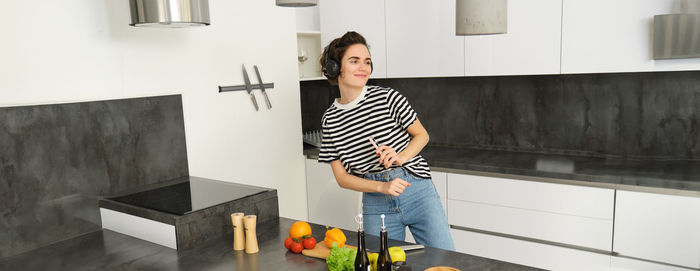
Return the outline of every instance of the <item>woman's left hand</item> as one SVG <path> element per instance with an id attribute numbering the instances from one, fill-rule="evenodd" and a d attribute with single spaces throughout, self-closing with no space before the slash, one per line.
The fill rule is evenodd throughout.
<path id="1" fill-rule="evenodd" d="M 392 164 L 399 166 L 400 166 L 406 161 L 398 155 L 393 148 L 390 147 L 385 145 L 384 145 L 377 147 L 376 152 L 379 157 L 379 162 L 383 164 L 385 168 L 389 168 Z"/>

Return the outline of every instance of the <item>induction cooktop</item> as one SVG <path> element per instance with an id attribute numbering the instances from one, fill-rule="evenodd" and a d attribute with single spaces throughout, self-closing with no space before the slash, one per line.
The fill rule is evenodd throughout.
<path id="1" fill-rule="evenodd" d="M 214 206 L 220 204 L 246 197 L 272 190 L 265 188 L 213 180 L 198 177 L 188 176 L 184 181 L 148 190 L 116 197 L 108 198 L 111 200 L 135 206 L 167 213 L 175 215 L 182 215 Z"/>

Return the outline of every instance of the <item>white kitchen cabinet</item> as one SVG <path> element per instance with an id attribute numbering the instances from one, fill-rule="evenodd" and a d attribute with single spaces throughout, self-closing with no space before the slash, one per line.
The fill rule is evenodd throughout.
<path id="1" fill-rule="evenodd" d="M 618 0 L 614 1 L 598 0 L 564 0 L 563 7 L 562 34 L 561 73 L 589 73 L 688 70 L 700 70 L 700 59 L 660 60 L 653 60 L 653 15 L 676 13 L 680 11 L 674 8 L 678 1 L 666 0 Z"/>
<path id="2" fill-rule="evenodd" d="M 361 193 L 351 190 L 342 188 L 337 184 L 329 164 L 321 163 L 314 159 L 306 159 L 306 176 L 308 212 L 309 222 L 341 228 L 354 231 L 357 227 L 354 221 L 355 216 L 362 212 L 361 207 Z"/>
<path id="3" fill-rule="evenodd" d="M 319 1 L 320 19 L 321 43 L 323 49 L 334 39 L 340 37 L 348 31 L 355 31 L 364 36 L 368 43 L 370 52 L 374 65 L 374 70 L 370 78 L 386 78 L 387 73 L 385 24 L 385 5 L 384 0 L 356 0 L 352 1 Z"/>
<path id="4" fill-rule="evenodd" d="M 295 9 L 296 17 L 296 28 L 297 32 L 316 32 L 320 31 L 319 10 L 318 6 L 302 8 Z"/>
<path id="5" fill-rule="evenodd" d="M 674 266 L 658 263 L 647 261 L 628 258 L 613 256 L 611 256 L 610 264 L 610 268 L 605 270 L 614 271 L 657 271 L 661 270 L 666 271 L 687 271 L 698 270 L 696 269 L 691 269 Z"/>
<path id="6" fill-rule="evenodd" d="M 456 251 L 463 253 L 519 264 L 549 270 L 608 270 L 610 258 L 612 256 L 601 253 L 592 252 L 528 241 L 515 239 L 476 232 L 452 229 L 451 233 L 455 243 Z"/>
<path id="7" fill-rule="evenodd" d="M 607 251 L 611 251 L 613 224 L 614 190 L 608 189 L 548 183 L 461 174 L 448 174 L 448 220 L 451 225 L 480 230 L 536 239 L 552 242 Z"/>
<path id="8" fill-rule="evenodd" d="M 453 76 L 464 76 L 464 36 L 455 36 L 455 0 L 428 1 L 422 0 L 386 0 L 386 45 L 387 77 L 393 78 L 402 77 L 430 77 Z"/>
<path id="9" fill-rule="evenodd" d="M 539 0 L 517 1 L 508 1 L 508 34 L 472 36 L 465 36 L 465 64 L 466 76 L 505 75 L 560 74 L 561 13 L 562 0 Z M 593 17 L 594 12 L 584 14 Z"/>
<path id="10" fill-rule="evenodd" d="M 447 173 L 443 172 L 431 171 L 431 177 L 437 192 L 440 197 L 443 208 L 444 211 L 447 212 Z"/>
<path id="11" fill-rule="evenodd" d="M 617 191 L 615 219 L 614 242 L 613 251 L 622 256 L 633 257 L 694 268 L 700 268 L 700 198 L 625 191 Z"/>

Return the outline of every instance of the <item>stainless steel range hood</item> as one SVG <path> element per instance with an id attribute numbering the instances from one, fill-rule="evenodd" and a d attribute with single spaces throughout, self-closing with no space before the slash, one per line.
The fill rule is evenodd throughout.
<path id="1" fill-rule="evenodd" d="M 456 0 L 456 35 L 478 35 L 501 34 L 507 33 L 507 0 Z"/>
<path id="2" fill-rule="evenodd" d="M 700 5 L 698 0 L 683 0 L 681 3 L 681 13 L 675 14 L 658 15 L 654 16 L 653 43 L 653 59 L 660 59 L 695 58 L 700 58 Z"/>
<path id="3" fill-rule="evenodd" d="M 199 26 L 205 26 L 210 24 L 208 0 L 130 0 L 131 18 L 132 19 L 131 26 L 148 27 L 170 27 L 175 28 Z"/>
<path id="4" fill-rule="evenodd" d="M 286 7 L 303 7 L 316 6 L 318 1 L 319 0 L 276 0 L 276 4 L 277 6 Z"/>

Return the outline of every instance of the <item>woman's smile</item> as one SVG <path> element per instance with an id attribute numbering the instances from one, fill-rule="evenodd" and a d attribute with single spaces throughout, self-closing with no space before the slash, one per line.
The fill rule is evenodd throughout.
<path id="1" fill-rule="evenodd" d="M 357 94 L 366 84 L 372 69 L 371 61 L 372 61 L 368 48 L 363 44 L 355 44 L 348 47 L 342 58 L 341 73 L 338 78 L 338 83 L 341 89 L 353 89 Z"/>

